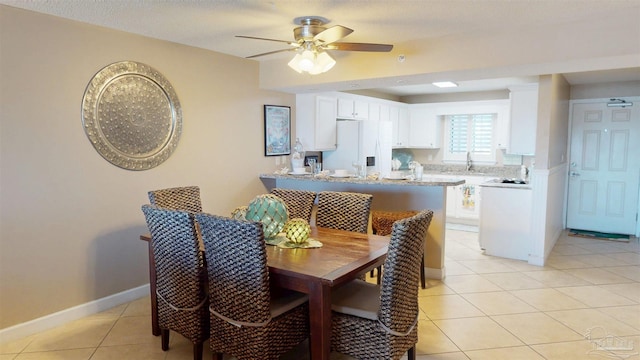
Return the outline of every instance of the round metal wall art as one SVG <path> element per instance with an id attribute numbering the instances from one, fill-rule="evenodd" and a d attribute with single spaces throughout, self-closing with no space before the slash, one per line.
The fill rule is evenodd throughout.
<path id="1" fill-rule="evenodd" d="M 109 162 L 121 168 L 132 170 L 146 170 L 157 166 L 169 158 L 177 146 L 182 130 L 182 115 L 179 100 L 169 81 L 160 73 L 148 65 L 131 61 L 124 61 L 108 65 L 97 73 L 88 84 L 83 98 L 82 109 L 82 119 L 85 133 L 98 153 Z"/>

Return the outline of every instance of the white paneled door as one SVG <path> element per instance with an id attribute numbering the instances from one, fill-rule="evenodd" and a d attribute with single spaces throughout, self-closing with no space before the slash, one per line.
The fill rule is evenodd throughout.
<path id="1" fill-rule="evenodd" d="M 637 227 L 638 196 L 640 176 L 640 102 L 630 107 L 608 107 L 606 101 L 597 103 L 573 103 L 572 122 L 567 213 L 567 228 L 622 234 L 635 234 Z"/>

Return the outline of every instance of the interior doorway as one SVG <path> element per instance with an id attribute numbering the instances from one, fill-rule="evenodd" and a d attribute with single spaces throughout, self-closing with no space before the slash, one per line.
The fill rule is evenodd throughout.
<path id="1" fill-rule="evenodd" d="M 609 101 L 599 101 L 574 103 L 572 107 L 567 209 L 567 228 L 611 233 L 637 235 L 638 229 L 638 215 L 640 176 L 640 101 L 630 106 L 608 106 Z"/>

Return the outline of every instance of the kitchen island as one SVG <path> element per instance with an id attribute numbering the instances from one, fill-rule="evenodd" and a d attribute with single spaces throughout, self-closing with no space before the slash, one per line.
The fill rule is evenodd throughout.
<path id="1" fill-rule="evenodd" d="M 373 194 L 372 210 L 398 211 L 409 210 L 421 210 L 428 209 L 434 212 L 425 243 L 425 273 L 428 278 L 437 279 L 442 279 L 446 276 L 444 264 L 446 205 L 447 187 L 463 184 L 465 180 L 455 179 L 430 178 L 426 176 L 420 181 L 404 180 L 380 180 L 352 178 L 337 178 L 328 176 L 316 177 L 309 175 L 295 175 L 263 174 L 259 177 L 268 191 L 274 187 L 315 191 L 346 191 Z"/>

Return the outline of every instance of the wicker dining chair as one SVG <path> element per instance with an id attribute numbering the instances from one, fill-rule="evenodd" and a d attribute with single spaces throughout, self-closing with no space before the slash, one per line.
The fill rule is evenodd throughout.
<path id="1" fill-rule="evenodd" d="M 193 221 L 193 215 L 184 211 L 166 209 L 151 205 L 143 205 L 142 209 L 150 232 L 155 266 L 158 323 L 161 331 L 161 342 L 163 351 L 169 350 L 169 335 L 172 330 L 184 336 L 193 343 L 193 352 L 194 360 L 202 360 L 203 342 L 209 337 L 209 320 L 207 311 L 208 303 L 205 268 L 203 254 L 200 250 Z"/>
<path id="2" fill-rule="evenodd" d="M 188 186 L 184 187 L 178 187 L 155 190 L 147 192 L 151 204 L 163 208 L 187 211 L 194 213 L 202 212 L 202 208 L 200 192 L 200 188 L 197 186 Z"/>
<path id="3" fill-rule="evenodd" d="M 278 297 L 272 296 L 267 265 L 266 245 L 261 223 L 234 219 L 205 214 L 198 214 L 195 219 L 200 223 L 204 242 L 209 282 L 210 316 L 210 349 L 217 354 L 217 360 L 222 360 L 224 354 L 230 354 L 239 360 L 248 359 L 275 359 L 294 348 L 309 336 L 308 299 L 306 295 L 295 292 L 288 292 Z"/>
<path id="4" fill-rule="evenodd" d="M 335 290 L 332 295 L 332 320 L 331 343 L 332 350 L 360 359 L 400 359 L 404 353 L 408 352 L 408 360 L 415 360 L 415 345 L 417 341 L 417 326 L 419 314 L 418 299 L 418 283 L 420 260 L 422 256 L 425 236 L 433 215 L 432 210 L 425 210 L 412 217 L 396 221 L 393 226 L 388 252 L 384 265 L 381 286 L 356 279 Z"/>
<path id="5" fill-rule="evenodd" d="M 368 227 L 371 204 L 373 196 L 369 194 L 346 192 L 338 192 L 324 191 L 318 193 L 318 205 L 316 217 L 316 226 L 363 233 L 367 233 Z"/>
<path id="6" fill-rule="evenodd" d="M 290 219 L 297 218 L 301 218 L 310 222 L 314 203 L 316 198 L 317 193 L 310 191 L 298 190 L 282 188 L 273 188 L 271 191 L 272 194 L 277 196 L 284 201 L 288 211 Z"/>
<path id="7" fill-rule="evenodd" d="M 398 211 L 388 211 L 376 210 L 371 212 L 371 216 L 372 230 L 374 234 L 386 236 L 390 235 L 392 231 L 393 223 L 398 220 L 414 216 L 420 212 L 414 210 Z M 424 290 L 426 287 L 426 277 L 424 267 L 424 257 L 421 263 L 420 280 L 421 286 Z M 378 267 L 377 282 L 380 285 L 382 267 Z M 370 274 L 373 278 L 373 269 Z"/>

